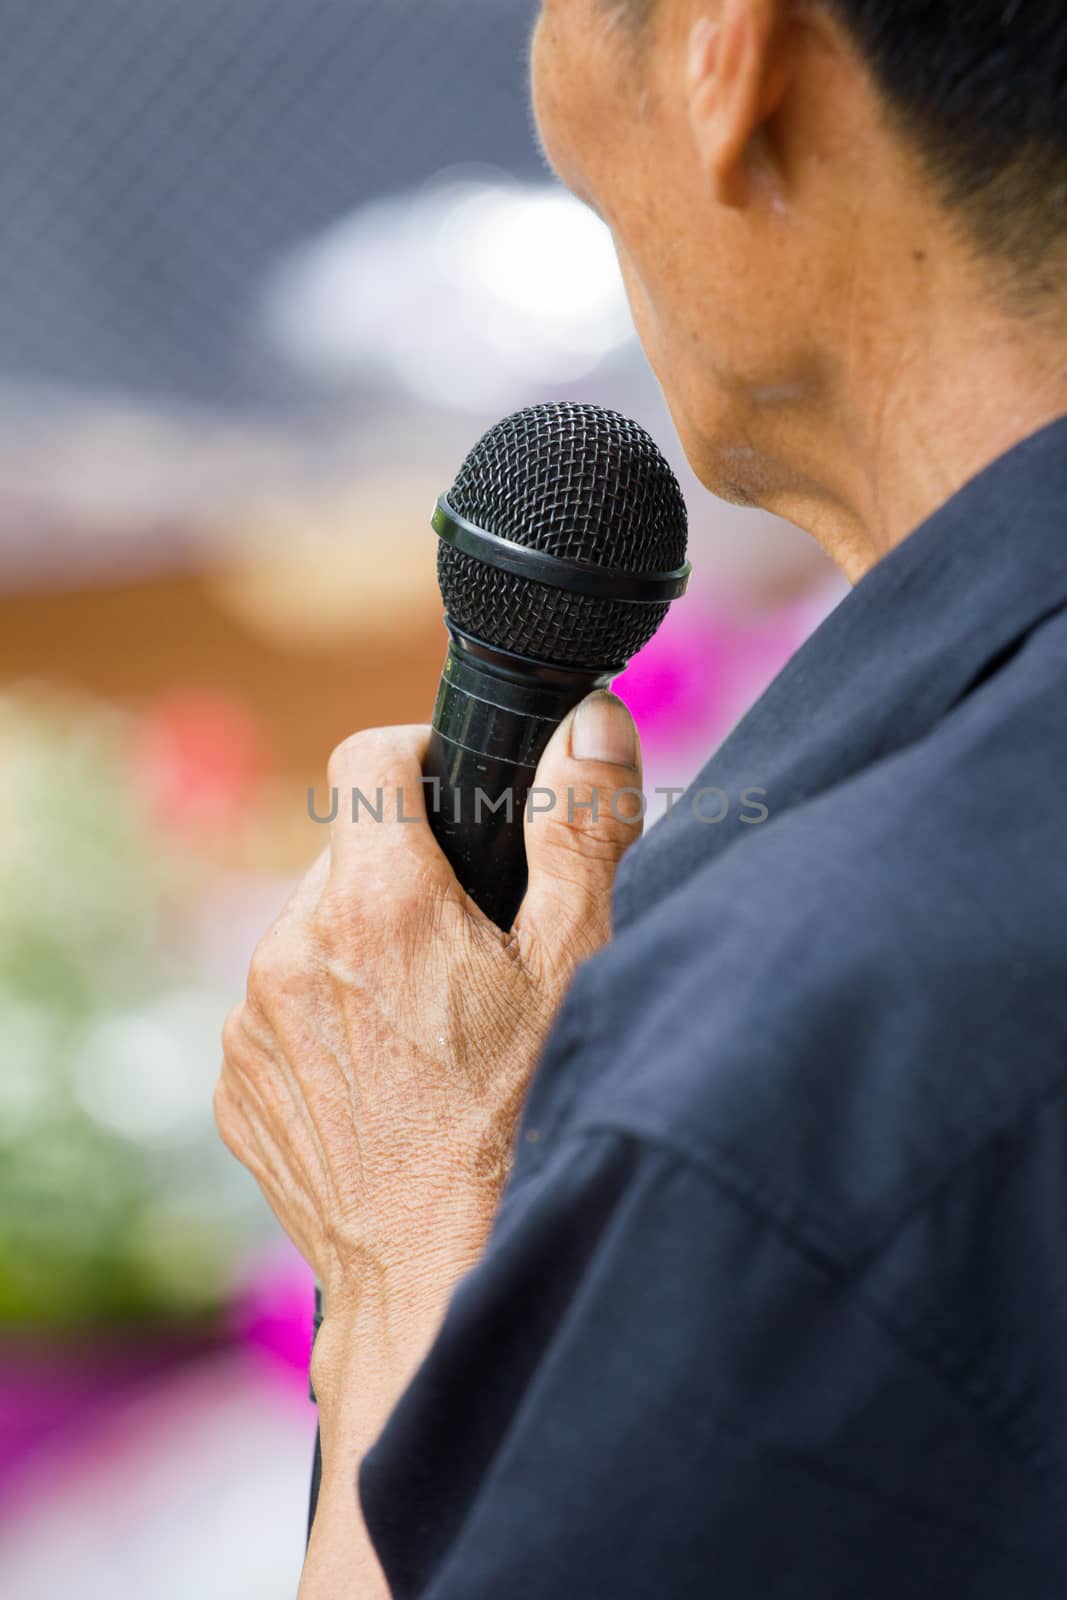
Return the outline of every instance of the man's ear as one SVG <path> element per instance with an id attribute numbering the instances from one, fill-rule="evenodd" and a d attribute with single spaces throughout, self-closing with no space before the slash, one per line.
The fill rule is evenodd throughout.
<path id="1" fill-rule="evenodd" d="M 717 17 L 706 17 L 693 24 L 689 39 L 688 78 L 690 126 L 713 197 L 721 204 L 736 208 L 747 203 L 750 176 L 745 159 L 753 140 L 777 110 L 785 93 L 788 75 L 784 0 L 722 0 Z"/>

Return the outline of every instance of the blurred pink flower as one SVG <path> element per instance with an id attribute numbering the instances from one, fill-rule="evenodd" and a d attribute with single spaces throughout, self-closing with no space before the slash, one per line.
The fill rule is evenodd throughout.
<path id="1" fill-rule="evenodd" d="M 232 1303 L 231 1326 L 236 1337 L 250 1351 L 266 1358 L 279 1375 L 306 1387 L 311 1353 L 314 1300 L 314 1281 L 311 1271 L 295 1249 L 288 1245 L 280 1245 L 253 1259 L 242 1274 Z"/>
<path id="2" fill-rule="evenodd" d="M 163 826 L 180 833 L 197 835 L 231 830 L 251 802 L 268 765 L 266 734 L 258 717 L 238 700 L 221 694 L 196 691 L 177 691 L 147 707 L 134 742 L 134 775 L 153 817 Z"/>
<path id="3" fill-rule="evenodd" d="M 698 596 L 674 608 L 658 635 L 617 681 L 616 688 L 638 721 L 647 758 L 655 760 L 698 749 L 709 756 L 771 682 L 828 611 L 836 596 L 815 594 L 804 597 L 770 613 L 738 614 L 713 609 Z"/>

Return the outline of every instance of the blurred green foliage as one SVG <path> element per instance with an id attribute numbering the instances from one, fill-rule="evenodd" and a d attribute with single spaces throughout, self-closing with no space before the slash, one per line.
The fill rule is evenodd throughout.
<path id="1" fill-rule="evenodd" d="M 60 1332 L 91 1327 L 200 1321 L 220 1306 L 234 1259 L 249 1233 L 248 1208 L 214 1133 L 209 1102 L 225 1000 L 197 983 L 187 924 L 204 866 L 153 826 L 138 798 L 127 723 L 119 713 L 88 703 L 14 694 L 0 700 L 0 1324 Z"/>

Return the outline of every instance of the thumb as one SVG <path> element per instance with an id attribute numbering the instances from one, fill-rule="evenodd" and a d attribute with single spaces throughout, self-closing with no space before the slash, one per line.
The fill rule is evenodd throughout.
<path id="1" fill-rule="evenodd" d="M 515 927 L 543 949 L 549 959 L 585 960 L 611 938 L 611 890 L 621 857 L 642 832 L 643 813 L 641 756 L 637 729 L 626 706 L 611 693 L 601 692 L 587 698 L 557 730 L 541 761 L 528 806 L 525 833 L 530 885 Z"/>

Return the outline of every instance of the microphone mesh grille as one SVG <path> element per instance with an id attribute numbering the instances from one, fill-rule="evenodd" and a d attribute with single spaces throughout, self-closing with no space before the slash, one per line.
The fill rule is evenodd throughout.
<path id="1" fill-rule="evenodd" d="M 670 573 L 685 564 L 688 528 L 685 501 L 673 471 L 647 432 L 634 422 L 596 406 L 567 402 L 530 408 L 495 425 L 471 451 L 448 498 L 453 510 L 488 533 L 559 558 L 636 574 Z M 667 614 L 669 605 L 644 605 L 574 594 L 495 569 L 443 542 L 439 550 L 439 579 L 448 615 L 457 627 L 486 643 L 552 664 L 602 670 L 623 664 L 652 638 Z"/>

